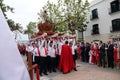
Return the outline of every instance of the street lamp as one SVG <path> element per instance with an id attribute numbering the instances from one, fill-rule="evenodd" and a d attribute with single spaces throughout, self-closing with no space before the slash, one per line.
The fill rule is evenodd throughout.
<path id="1" fill-rule="evenodd" d="M 78 30 L 80 33 L 81 31 L 81 40 L 84 41 L 84 33 L 82 33 L 86 30 L 87 26 L 87 25 L 82 23 L 82 24 L 79 25 Z"/>

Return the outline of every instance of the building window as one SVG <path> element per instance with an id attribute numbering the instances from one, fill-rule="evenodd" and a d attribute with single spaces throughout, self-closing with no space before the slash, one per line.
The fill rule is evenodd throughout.
<path id="1" fill-rule="evenodd" d="M 92 31 L 92 35 L 97 34 L 99 34 L 99 28 L 98 24 L 94 24 L 93 27 Z"/>
<path id="2" fill-rule="evenodd" d="M 120 18 L 112 20 L 112 31 L 120 31 Z"/>
<path id="3" fill-rule="evenodd" d="M 92 18 L 90 19 L 94 19 L 98 18 L 98 11 L 99 10 L 96 9 L 92 10 Z"/>
<path id="4" fill-rule="evenodd" d="M 119 11 L 120 11 L 120 1 L 118 0 L 114 0 L 116 1 L 111 2 L 111 13 L 113 13 Z"/>

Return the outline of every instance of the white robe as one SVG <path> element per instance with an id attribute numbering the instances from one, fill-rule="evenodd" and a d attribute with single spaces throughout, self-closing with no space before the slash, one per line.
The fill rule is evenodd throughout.
<path id="1" fill-rule="evenodd" d="M 92 64 L 94 64 L 92 62 L 92 58 L 93 52 L 91 49 L 89 52 L 89 63 Z"/>
<path id="2" fill-rule="evenodd" d="M 0 9 L 0 29 L 1 27 L 0 32 L 0 38 L 1 36 L 0 43 L 0 80 L 30 80 L 28 72 L 26 67 L 20 54 L 18 50 L 17 45 L 14 38 L 13 37 L 12 32 L 11 32 L 9 27 L 5 19 L 1 10 L 1 7 Z"/>

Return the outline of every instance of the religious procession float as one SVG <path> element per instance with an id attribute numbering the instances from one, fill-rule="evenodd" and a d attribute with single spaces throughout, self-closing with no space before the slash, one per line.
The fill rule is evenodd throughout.
<path id="1" fill-rule="evenodd" d="M 44 35 L 46 39 L 49 40 L 50 38 L 58 40 L 56 39 L 72 39 L 76 37 L 76 35 L 75 34 L 71 34 L 62 32 L 53 32 L 53 31 L 55 27 L 54 23 L 51 23 L 47 21 L 47 13 L 45 10 L 43 16 L 44 18 L 44 22 L 42 23 L 41 21 L 38 25 L 38 29 L 39 31 L 33 35 L 35 37 L 29 40 L 32 41 L 44 39 L 43 38 Z"/>

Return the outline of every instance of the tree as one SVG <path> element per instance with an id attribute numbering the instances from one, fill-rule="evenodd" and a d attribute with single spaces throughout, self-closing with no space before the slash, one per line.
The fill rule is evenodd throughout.
<path id="1" fill-rule="evenodd" d="M 29 40 L 36 31 L 37 23 L 35 22 L 29 22 L 28 26 L 27 24 L 27 29 L 23 32 L 26 34 L 28 34 Z"/>
<path id="2" fill-rule="evenodd" d="M 12 19 L 8 19 L 7 14 L 5 14 L 9 11 L 13 13 L 14 13 L 14 8 L 11 7 L 3 3 L 4 1 L 5 0 L 0 0 L 0 7 L 6 19 L 9 26 L 11 30 L 12 31 L 19 30 L 17 31 L 22 32 L 22 28 L 21 24 L 17 23 L 15 23 Z"/>
<path id="3" fill-rule="evenodd" d="M 64 20 L 63 19 L 61 16 L 62 13 L 59 8 L 60 8 L 60 6 L 56 4 L 52 3 L 48 1 L 47 0 L 47 4 L 43 7 L 43 10 L 42 8 L 40 13 L 38 13 L 39 17 L 38 19 L 41 20 L 43 20 L 43 12 L 46 10 L 48 14 L 48 18 L 47 21 L 51 23 L 54 23 L 55 26 L 54 31 L 58 30 L 59 31 L 61 32 L 62 30 L 62 32 L 66 30 L 64 29 L 65 27 L 62 23 L 61 25 L 59 24 L 58 26 L 58 22 L 59 23 Z"/>
<path id="4" fill-rule="evenodd" d="M 11 19 L 8 19 L 7 22 L 11 30 L 12 31 L 19 30 L 17 31 L 22 32 L 22 28 L 23 29 L 21 25 L 22 24 L 16 23 Z"/>
<path id="5" fill-rule="evenodd" d="M 61 2 L 63 6 L 64 4 L 66 8 L 65 9 L 65 15 L 67 16 L 65 16 L 67 20 L 68 25 L 68 29 L 73 32 L 76 30 L 81 31 L 85 31 L 87 27 L 86 23 L 87 24 L 88 23 L 86 17 L 86 15 L 88 8 L 87 8 L 89 4 L 87 0 L 84 2 L 81 0 L 64 0 L 64 2 L 61 1 L 63 0 L 59 0 L 60 2 L 60 4 Z"/>
<path id="6" fill-rule="evenodd" d="M 89 4 L 87 0 L 84 2 L 81 0 L 58 0 L 58 2 L 57 2 L 58 4 L 50 3 L 49 0 L 45 6 L 44 6 L 42 10 L 46 10 L 48 13 L 49 17 L 48 21 L 51 22 L 53 22 L 55 25 L 55 29 L 59 31 L 65 31 L 69 30 L 74 33 L 75 30 L 83 31 L 86 30 L 87 26 L 86 24 L 88 23 L 86 19 L 86 14 L 88 10 L 88 8 L 87 8 Z"/>
<path id="7" fill-rule="evenodd" d="M 5 17 L 7 20 L 7 16 L 6 12 L 10 11 L 10 12 L 14 13 L 13 9 L 14 10 L 15 9 L 3 3 L 4 0 L 0 0 L 0 4 L 1 10 L 2 10 Z"/>
<path id="8" fill-rule="evenodd" d="M 19 23 L 15 23 L 12 19 L 8 19 L 7 22 L 11 30 L 14 34 L 15 35 L 15 39 L 17 39 L 18 35 L 18 33 L 22 33 L 23 31 L 22 32 L 23 29 Z"/>

